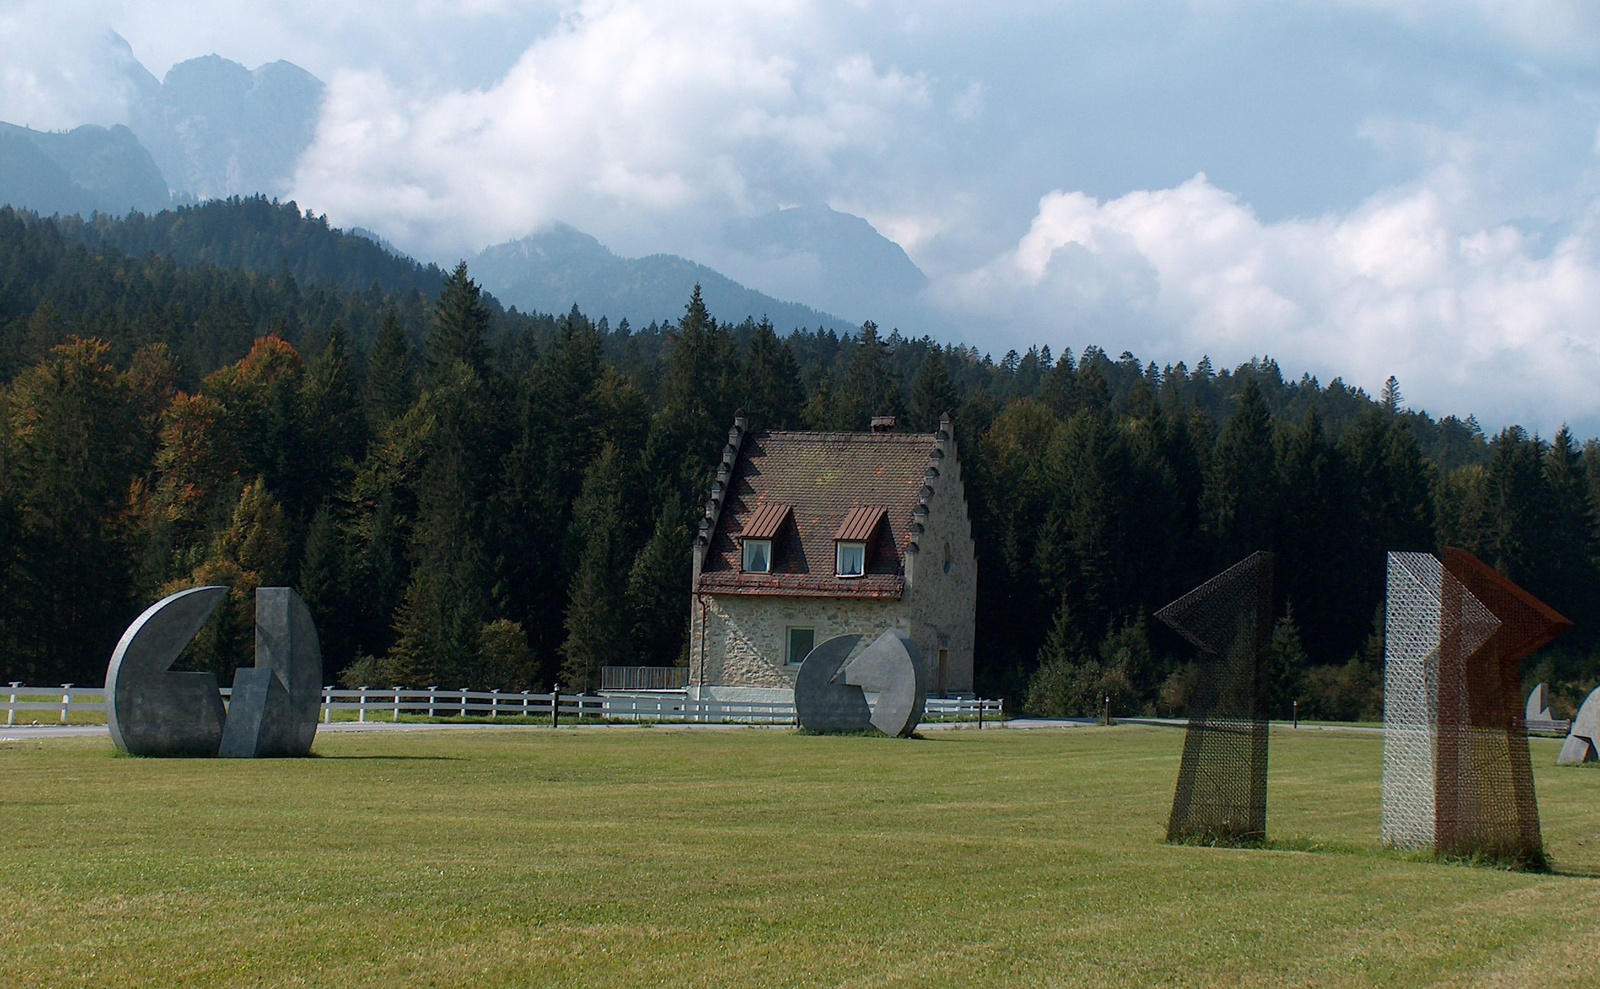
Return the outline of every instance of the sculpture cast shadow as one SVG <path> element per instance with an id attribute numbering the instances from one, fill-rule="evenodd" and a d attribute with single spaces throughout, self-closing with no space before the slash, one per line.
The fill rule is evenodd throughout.
<path id="1" fill-rule="evenodd" d="M 231 700 L 225 709 L 216 677 L 210 673 L 176 672 L 169 669 L 230 589 L 211 585 L 178 592 L 152 605 L 129 626 L 116 647 L 107 670 L 106 693 L 107 719 L 113 741 L 119 750 L 138 756 L 292 757 L 309 754 L 317 729 L 322 693 L 320 647 L 310 611 L 290 587 L 263 587 L 256 591 L 256 666 L 236 670 Z"/>
<path id="2" fill-rule="evenodd" d="M 862 635 L 837 635 L 815 646 L 802 662 L 795 684 L 795 708 L 802 728 L 823 734 L 879 731 L 888 736 L 911 736 L 923 716 L 929 675 L 914 642 L 903 631 L 891 630 L 878 637 L 854 660 L 846 663 Z M 865 692 L 876 691 L 876 705 L 868 705 Z"/>
<path id="3" fill-rule="evenodd" d="M 1218 844 L 1255 844 L 1265 839 L 1268 732 L 1265 662 L 1271 631 L 1274 556 L 1258 551 L 1155 613 L 1200 651 L 1199 666 L 1166 840 Z"/>

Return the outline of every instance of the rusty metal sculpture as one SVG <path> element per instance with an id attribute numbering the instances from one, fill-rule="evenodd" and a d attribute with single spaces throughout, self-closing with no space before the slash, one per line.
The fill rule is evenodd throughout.
<path id="1" fill-rule="evenodd" d="M 1271 553 L 1257 552 L 1158 611 L 1157 616 L 1201 651 L 1200 664 L 1167 835 L 1169 841 L 1194 840 L 1226 844 L 1254 843 L 1265 837 L 1268 730 L 1265 661 L 1271 633 L 1274 558 Z"/>
<path id="2" fill-rule="evenodd" d="M 1529 756 L 1519 670 L 1521 660 L 1571 626 L 1569 621 L 1467 552 L 1450 547 L 1441 560 L 1424 553 L 1390 553 L 1386 625 L 1385 722 L 1383 809 L 1383 840 L 1394 848 L 1427 849 L 1445 856 L 1483 857 L 1533 869 L 1545 865 Z"/>

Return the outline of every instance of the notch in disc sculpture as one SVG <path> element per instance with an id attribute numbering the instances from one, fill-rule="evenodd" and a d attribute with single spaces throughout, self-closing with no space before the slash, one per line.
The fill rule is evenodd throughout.
<path id="1" fill-rule="evenodd" d="M 853 662 L 845 663 L 862 635 L 837 635 L 817 645 L 805 658 L 796 679 L 795 704 L 800 724 L 808 730 L 825 733 L 879 731 L 888 736 L 908 736 L 914 732 L 924 713 L 928 676 L 917 646 L 905 632 L 890 629 L 871 643 Z M 869 706 L 864 693 L 877 692 L 877 703 Z"/>
<path id="2" fill-rule="evenodd" d="M 310 612 L 292 588 L 276 587 L 257 589 L 256 667 L 237 669 L 230 703 L 225 710 L 216 676 L 207 672 L 175 672 L 169 668 L 230 590 L 225 586 L 210 585 L 178 592 L 152 605 L 131 624 L 116 647 L 106 674 L 106 705 L 111 737 L 119 749 L 140 756 L 302 756 L 308 754 L 315 736 L 322 689 L 320 647 Z"/>
<path id="3" fill-rule="evenodd" d="M 1486 857 L 1536 868 L 1544 863 L 1518 667 L 1521 660 L 1571 626 L 1569 621 L 1464 550 L 1449 547 L 1441 560 L 1425 553 L 1389 553 L 1385 640 L 1385 723 L 1382 833 L 1385 844 L 1404 849 L 1429 849 L 1441 855 Z"/>
<path id="4" fill-rule="evenodd" d="M 1193 839 L 1221 843 L 1242 843 L 1261 840 L 1265 836 L 1268 739 L 1265 662 L 1271 632 L 1274 556 L 1259 551 L 1156 612 L 1158 617 L 1201 651 L 1200 661 L 1167 836 L 1169 841 Z"/>

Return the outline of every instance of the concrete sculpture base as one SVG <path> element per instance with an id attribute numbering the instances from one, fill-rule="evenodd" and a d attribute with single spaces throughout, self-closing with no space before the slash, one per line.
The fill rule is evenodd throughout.
<path id="1" fill-rule="evenodd" d="M 1573 721 L 1569 734 L 1557 759 L 1557 764 L 1578 764 L 1600 761 L 1600 687 L 1588 695 Z"/>
<path id="2" fill-rule="evenodd" d="M 311 614 L 292 589 L 282 587 L 257 589 L 256 667 L 237 670 L 230 705 L 225 709 L 216 677 L 210 673 L 173 672 L 169 668 L 230 590 L 224 586 L 206 586 L 178 592 L 151 606 L 127 629 L 114 652 L 107 671 L 106 692 L 107 717 L 113 741 L 120 750 L 139 756 L 302 756 L 309 753 L 317 729 L 322 689 L 320 648 Z"/>
<path id="3" fill-rule="evenodd" d="M 808 730 L 826 733 L 878 731 L 891 736 L 908 736 L 914 732 L 924 713 L 928 679 L 927 671 L 915 643 L 903 631 L 891 630 L 878 637 L 853 661 L 846 663 L 862 636 L 848 635 L 833 637 L 816 646 L 804 660 L 796 680 L 795 705 L 801 725 Z M 868 705 L 865 692 L 877 692 L 876 704 Z"/>

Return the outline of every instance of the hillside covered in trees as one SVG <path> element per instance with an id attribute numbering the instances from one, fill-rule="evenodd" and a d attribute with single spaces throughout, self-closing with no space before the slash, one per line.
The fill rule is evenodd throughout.
<path id="1" fill-rule="evenodd" d="M 1287 379 L 1269 358 L 1226 370 L 1041 346 L 1000 358 L 866 325 L 857 333 L 769 325 L 756 314 L 710 314 L 696 292 L 676 319 L 642 326 L 503 309 L 466 271 L 421 267 L 287 205 L 251 198 L 148 216 L 48 219 L 0 209 L 0 680 L 97 683 L 122 628 L 162 592 L 204 581 L 233 585 L 231 604 L 182 661 L 223 675 L 249 660 L 254 586 L 291 583 L 315 612 L 330 673 L 352 683 L 528 688 L 596 686 L 600 665 L 678 663 L 687 634 L 690 537 L 733 412 L 744 408 L 756 427 L 857 429 L 882 412 L 919 431 L 954 409 L 979 557 L 977 686 L 1045 713 L 1089 713 L 1107 692 L 1116 711 L 1183 712 L 1192 675 L 1186 649 L 1148 617 L 1160 605 L 1256 548 L 1279 553 L 1275 707 L 1316 717 L 1373 717 L 1381 708 L 1381 610 L 1386 550 L 1464 546 L 1544 598 L 1579 625 L 1526 674 L 1552 682 L 1558 711 L 1600 680 L 1600 447 L 1509 428 L 1487 438 L 1474 421 L 1408 411 L 1394 380 L 1376 399 L 1337 380 Z"/>

